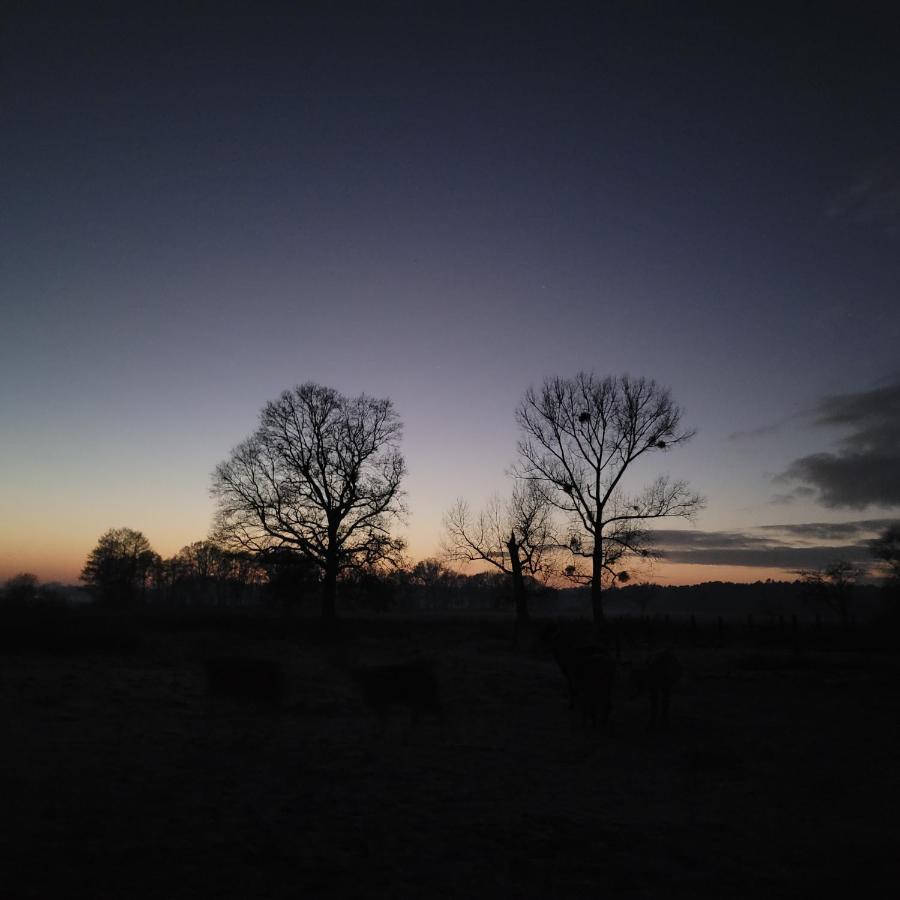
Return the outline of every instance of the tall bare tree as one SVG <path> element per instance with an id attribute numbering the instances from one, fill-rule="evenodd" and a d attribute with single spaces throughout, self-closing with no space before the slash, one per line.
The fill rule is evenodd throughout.
<path id="1" fill-rule="evenodd" d="M 556 545 L 551 518 L 552 509 L 541 486 L 534 481 L 516 484 L 507 503 L 495 498 L 474 518 L 465 500 L 460 499 L 444 516 L 444 557 L 453 562 L 485 562 L 511 577 L 518 625 L 523 625 L 529 618 L 525 580 L 525 576 L 542 577 L 548 573 L 550 553 Z"/>
<path id="2" fill-rule="evenodd" d="M 336 583 L 343 570 L 400 562 L 404 544 L 389 531 L 405 514 L 401 482 L 406 470 L 399 448 L 402 427 L 390 400 L 361 396 L 349 398 L 328 387 L 307 383 L 286 392 L 263 408 L 258 429 L 213 471 L 212 493 L 218 504 L 213 536 L 224 545 L 264 555 L 285 548 L 296 549 L 318 566 L 322 574 L 322 616 L 332 620 L 336 614 Z"/>
<path id="3" fill-rule="evenodd" d="M 694 432 L 681 426 L 682 410 L 673 401 L 668 390 L 651 381 L 626 375 L 602 377 L 582 372 L 571 378 L 549 378 L 538 391 L 530 387 L 515 413 L 521 430 L 517 475 L 543 486 L 551 503 L 567 515 L 571 529 L 569 548 L 574 558 L 566 573 L 590 584 L 594 623 L 599 627 L 603 623 L 603 587 L 628 577 L 623 567 L 629 557 L 651 555 L 647 522 L 664 517 L 689 517 L 702 507 L 703 499 L 691 491 L 686 482 L 662 476 L 634 494 L 627 494 L 622 480 L 634 463 L 646 454 L 665 452 L 689 440 Z"/>

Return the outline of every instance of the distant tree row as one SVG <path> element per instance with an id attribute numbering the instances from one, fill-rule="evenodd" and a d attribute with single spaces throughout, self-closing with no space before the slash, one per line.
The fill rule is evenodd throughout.
<path id="1" fill-rule="evenodd" d="M 797 573 L 806 590 L 807 596 L 814 602 L 830 611 L 846 626 L 852 621 L 853 606 L 859 580 L 867 574 L 866 568 L 838 559 L 819 570 L 805 570 Z M 900 615 L 900 523 L 894 523 L 886 528 L 877 539 L 870 541 L 869 548 L 876 565 L 876 572 L 883 576 L 883 587 L 887 610 L 894 616 Z"/>
<path id="2" fill-rule="evenodd" d="M 128 528 L 113 528 L 103 534 L 89 556 L 81 574 L 81 579 L 95 600 L 109 607 L 128 608 L 152 601 L 178 605 L 232 606 L 253 602 L 260 586 L 270 582 L 278 584 L 279 574 L 273 560 L 271 573 L 265 570 L 260 561 L 247 554 L 230 552 L 209 541 L 196 542 L 184 547 L 170 559 L 164 559 L 152 549 L 148 540 L 141 532 Z"/>
<path id="3" fill-rule="evenodd" d="M 10 609 L 41 608 L 62 606 L 68 603 L 71 595 L 71 589 L 57 582 L 41 583 L 38 577 L 34 573 L 22 572 L 8 579 L 0 590 L 0 600 L 5 608 Z"/>
<path id="4" fill-rule="evenodd" d="M 186 546 L 170 559 L 161 559 L 141 532 L 127 528 L 114 528 L 102 535 L 87 561 L 81 577 L 93 599 L 108 609 L 126 610 L 144 606 L 217 608 L 267 606 L 287 612 L 321 595 L 320 571 L 295 550 L 283 549 L 261 556 L 227 550 L 210 541 L 196 542 Z M 390 569 L 356 570 L 343 577 L 339 584 L 343 596 L 354 608 L 375 610 L 502 609 L 510 604 L 510 584 L 503 575 L 488 573 L 464 574 L 449 568 L 440 560 L 433 558 Z M 21 575 L 7 582 L 7 599 L 22 603 L 33 602 L 40 592 L 36 575 Z"/>

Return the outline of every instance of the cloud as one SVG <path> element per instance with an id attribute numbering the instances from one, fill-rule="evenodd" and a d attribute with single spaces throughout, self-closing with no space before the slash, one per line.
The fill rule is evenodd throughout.
<path id="1" fill-rule="evenodd" d="M 790 495 L 778 495 L 775 502 L 785 502 L 785 498 L 804 490 L 813 492 L 818 502 L 829 508 L 864 509 L 871 506 L 888 507 L 900 506 L 900 383 L 896 382 L 866 391 L 825 397 L 816 408 L 815 424 L 824 427 L 842 428 L 848 433 L 838 441 L 836 449 L 803 456 L 795 460 L 775 479 L 777 483 L 797 483 Z"/>
<path id="2" fill-rule="evenodd" d="M 828 205 L 826 212 L 829 218 L 851 222 L 856 224 L 877 227 L 892 237 L 900 239 L 900 160 L 884 158 L 863 170 L 851 184 L 836 194 Z"/>
<path id="3" fill-rule="evenodd" d="M 792 524 L 773 524 L 757 526 L 757 530 L 784 534 L 796 538 L 808 540 L 848 540 L 853 538 L 872 537 L 896 522 L 893 518 L 877 518 L 838 523 L 824 523 L 820 522 Z"/>
<path id="4" fill-rule="evenodd" d="M 784 417 L 776 421 L 767 423 L 750 429 L 734 431 L 727 436 L 726 440 L 731 441 L 742 441 L 755 439 L 777 434 L 788 424 L 803 416 L 808 415 L 809 410 L 803 410 Z"/>
<path id="5" fill-rule="evenodd" d="M 783 422 L 772 423 L 766 424 L 752 429 L 735 431 L 729 434 L 726 439 L 729 441 L 739 441 L 763 437 L 778 433 L 784 423 Z"/>
<path id="6" fill-rule="evenodd" d="M 822 568 L 837 559 L 868 565 L 871 561 L 868 540 L 834 545 L 797 546 L 768 536 L 742 532 L 723 532 L 659 530 L 653 534 L 653 544 L 665 560 L 675 563 L 706 565 L 720 565 L 793 570 Z M 770 526 L 796 528 L 803 526 Z"/>
<path id="7" fill-rule="evenodd" d="M 815 496 L 816 492 L 813 488 L 806 486 L 799 486 L 786 493 L 778 493 L 772 496 L 770 502 L 779 505 L 788 505 L 792 504 L 798 500 Z M 781 475 L 775 481 L 782 480 Z"/>

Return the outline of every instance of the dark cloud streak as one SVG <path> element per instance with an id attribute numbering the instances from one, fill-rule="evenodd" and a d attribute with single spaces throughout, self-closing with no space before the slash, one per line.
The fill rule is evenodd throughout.
<path id="1" fill-rule="evenodd" d="M 774 524 L 757 526 L 758 530 L 785 534 L 796 538 L 812 540 L 844 540 L 872 535 L 883 530 L 896 521 L 890 518 L 877 518 L 838 523 L 826 523 L 820 522 L 792 524 Z"/>
<path id="2" fill-rule="evenodd" d="M 863 564 L 871 562 L 869 540 L 833 545 L 797 546 L 769 537 L 740 532 L 713 532 L 661 530 L 654 533 L 654 543 L 662 558 L 671 563 L 703 565 L 718 565 L 795 570 L 822 567 L 838 559 Z M 788 526 L 796 529 L 810 526 Z M 819 524 L 811 523 L 814 529 Z"/>
<path id="3" fill-rule="evenodd" d="M 814 489 L 818 502 L 829 508 L 865 509 L 870 506 L 883 507 L 900 506 L 900 382 L 866 391 L 826 397 L 819 404 L 815 421 L 817 426 L 842 428 L 850 431 L 838 443 L 836 450 L 807 455 L 794 460 L 783 473 L 776 478 L 777 483 L 798 483 L 795 492 Z"/>

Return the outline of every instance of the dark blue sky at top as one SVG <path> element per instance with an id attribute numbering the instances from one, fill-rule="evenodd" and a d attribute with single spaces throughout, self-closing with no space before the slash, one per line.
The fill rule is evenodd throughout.
<path id="1" fill-rule="evenodd" d="M 866 389 L 898 374 L 900 243 L 900 73 L 896 25 L 863 7 L 787 9 L 629 4 L 30 4 L 13 5 L 3 24 L 0 156 L 1 427 L 7 437 L 3 466 L 29 485 L 63 472 L 72 505 L 97 503 L 99 478 L 129 478 L 127 459 L 139 460 L 154 494 L 208 515 L 208 471 L 252 426 L 261 403 L 298 381 L 318 380 L 353 393 L 391 394 L 407 424 L 411 512 L 430 528 L 448 497 L 499 487 L 514 450 L 513 405 L 529 383 L 582 368 L 648 374 L 671 386 L 710 441 L 803 413 L 825 395 Z M 710 508 L 738 510 L 733 462 L 712 464 L 712 443 L 703 463 L 685 461 L 686 474 L 711 473 Z M 762 450 L 769 475 L 826 438 L 795 432 Z M 130 515 L 129 509 L 100 501 L 96 516 Z M 14 509 L 28 494 L 19 486 L 8 501 Z"/>

